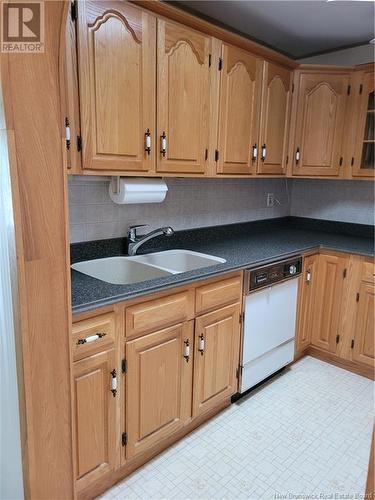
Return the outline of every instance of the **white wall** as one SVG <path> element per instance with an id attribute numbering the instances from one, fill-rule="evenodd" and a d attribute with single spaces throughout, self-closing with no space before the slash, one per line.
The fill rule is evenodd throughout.
<path id="1" fill-rule="evenodd" d="M 0 499 L 23 499 L 23 485 L 18 396 L 15 342 L 15 333 L 16 327 L 14 306 L 17 302 L 14 227 L 9 172 L 7 140 L 3 115 L 2 97 L 0 93 Z"/>
<path id="2" fill-rule="evenodd" d="M 336 51 L 302 59 L 297 62 L 306 64 L 339 65 L 348 66 L 369 63 L 374 61 L 374 45 L 369 43 L 364 45 Z"/>

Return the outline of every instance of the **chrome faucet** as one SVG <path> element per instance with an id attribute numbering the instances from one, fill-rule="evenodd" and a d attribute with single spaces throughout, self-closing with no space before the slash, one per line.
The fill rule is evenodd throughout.
<path id="1" fill-rule="evenodd" d="M 136 255 L 138 249 L 145 243 L 151 239 L 156 237 L 160 235 L 171 236 L 175 233 L 172 227 L 164 227 L 156 229 L 142 236 L 138 237 L 136 231 L 138 228 L 148 226 L 147 224 L 140 225 L 130 226 L 128 232 L 127 236 L 128 240 L 128 255 L 132 256 Z"/>

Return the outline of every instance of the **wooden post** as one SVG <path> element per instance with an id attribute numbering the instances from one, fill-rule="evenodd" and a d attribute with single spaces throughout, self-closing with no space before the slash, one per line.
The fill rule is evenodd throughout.
<path id="1" fill-rule="evenodd" d="M 63 129 L 60 105 L 59 59 L 60 43 L 60 32 L 66 21 L 67 10 L 65 1 L 45 1 L 45 52 L 41 54 L 19 53 L 1 54 L 1 73 L 11 172 L 16 231 L 20 312 L 20 338 L 16 340 L 19 346 L 17 356 L 21 375 L 20 406 L 21 410 L 25 493 L 28 499 L 71 499 L 75 496 L 74 485 L 72 442 L 70 334 L 71 326 L 70 282 L 68 270 L 68 255 L 66 185 L 63 151 Z"/>

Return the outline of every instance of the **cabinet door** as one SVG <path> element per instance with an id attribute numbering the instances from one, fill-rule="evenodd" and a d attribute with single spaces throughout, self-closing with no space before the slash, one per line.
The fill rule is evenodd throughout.
<path id="1" fill-rule="evenodd" d="M 257 172 L 261 174 L 285 174 L 288 142 L 289 121 L 290 115 L 291 81 L 291 71 L 277 65 L 270 63 L 265 63 L 264 68 L 261 117 L 258 163 Z"/>
<path id="2" fill-rule="evenodd" d="M 240 315 L 240 304 L 234 304 L 197 318 L 195 324 L 195 346 L 193 396 L 193 417 L 197 416 L 212 408 L 237 391 L 236 371 L 239 365 Z"/>
<path id="3" fill-rule="evenodd" d="M 208 158 L 210 89 L 209 72 L 209 58 L 211 43 L 211 38 L 205 35 L 171 22 L 158 20 L 158 65 L 157 78 L 158 94 L 157 98 L 158 110 L 158 151 L 157 172 L 204 174 Z"/>
<path id="4" fill-rule="evenodd" d="M 112 371 L 115 367 L 115 356 L 114 349 L 112 349 L 75 362 L 73 366 L 74 390 L 74 408 L 76 452 L 76 470 L 77 490 L 79 491 L 114 469 L 115 465 L 116 440 L 115 431 L 116 408 L 117 398 L 111 393 L 112 383 Z"/>
<path id="5" fill-rule="evenodd" d="M 374 72 L 363 73 L 362 81 L 357 88 L 352 89 L 354 92 L 358 92 L 358 96 L 353 96 L 356 100 L 356 106 L 354 110 L 355 116 L 357 117 L 356 124 L 355 142 L 353 156 L 351 161 L 352 165 L 352 175 L 356 177 L 370 177 L 374 175 L 374 158 L 375 138 L 374 133 L 375 121 Z"/>
<path id="6" fill-rule="evenodd" d="M 360 287 L 357 319 L 356 324 L 354 337 L 353 356 L 353 360 L 372 366 L 374 366 L 374 322 L 375 300 L 375 288 L 374 284 L 362 282 Z"/>
<path id="7" fill-rule="evenodd" d="M 126 377 L 126 424 L 128 436 L 127 452 L 127 460 L 143 452 L 178 430 L 191 418 L 191 405 L 193 353 L 193 321 L 180 324 L 145 336 L 126 343 L 126 357 L 128 364 L 128 369 Z M 188 360 L 184 356 L 184 349 L 186 341 L 190 347 L 190 356 Z"/>
<path id="8" fill-rule="evenodd" d="M 82 120 L 83 168 L 97 170 L 112 170 L 145 172 L 153 168 L 155 161 L 155 139 L 156 37 L 156 21 L 153 16 L 124 2 L 110 0 L 77 2 L 79 15 L 78 32 L 80 90 L 81 116 Z M 145 150 L 146 133 L 150 132 L 152 142 L 150 154 Z"/>
<path id="9" fill-rule="evenodd" d="M 346 274 L 347 258 L 333 255 L 319 254 L 318 267 L 316 302 L 314 324 L 312 330 L 312 345 L 324 350 L 331 352 L 336 352 L 336 347 L 340 340 L 340 334 L 339 330 L 340 326 L 341 306 L 344 285 L 344 281 Z"/>
<path id="10" fill-rule="evenodd" d="M 223 44 L 222 49 L 222 63 L 220 93 L 219 116 L 218 153 L 217 172 L 223 174 L 249 174 L 253 173 L 256 159 L 252 147 L 256 147 L 258 138 L 262 72 L 262 61 L 248 53 L 238 48 Z"/>
<path id="11" fill-rule="evenodd" d="M 309 176 L 340 176 L 340 167 L 343 163 L 343 139 L 345 130 L 344 123 L 349 78 L 347 74 L 330 74 L 300 73 L 299 77 L 297 106 L 295 118 L 296 124 L 293 157 L 293 174 Z"/>
<path id="12" fill-rule="evenodd" d="M 311 341 L 311 333 L 315 327 L 314 314 L 315 300 L 318 280 L 318 264 L 319 254 L 308 256 L 304 259 L 303 272 L 300 279 L 299 288 L 298 324 L 297 328 L 296 349 L 297 352 L 301 352 L 309 346 Z"/>

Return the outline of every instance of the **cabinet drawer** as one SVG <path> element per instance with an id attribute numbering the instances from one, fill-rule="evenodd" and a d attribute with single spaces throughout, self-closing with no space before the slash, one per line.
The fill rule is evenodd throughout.
<path id="1" fill-rule="evenodd" d="M 194 314 L 194 298 L 193 291 L 185 291 L 145 302 L 128 307 L 125 312 L 125 325 L 127 338 L 143 333 L 149 332 L 167 326 L 186 321 L 193 318 Z"/>
<path id="2" fill-rule="evenodd" d="M 96 352 L 109 345 L 113 344 L 115 340 L 115 317 L 114 313 L 109 313 L 95 317 L 83 320 L 73 324 L 72 330 L 73 344 L 73 354 L 74 360 L 83 358 Z"/>
<path id="3" fill-rule="evenodd" d="M 222 306 L 239 301 L 241 297 L 242 279 L 240 275 L 231 278 L 201 286 L 196 289 L 196 315 L 201 314 Z"/>
<path id="4" fill-rule="evenodd" d="M 373 283 L 375 280 L 375 267 L 374 263 L 370 262 L 365 262 L 363 263 L 362 274 L 362 280 L 368 282 Z"/>

